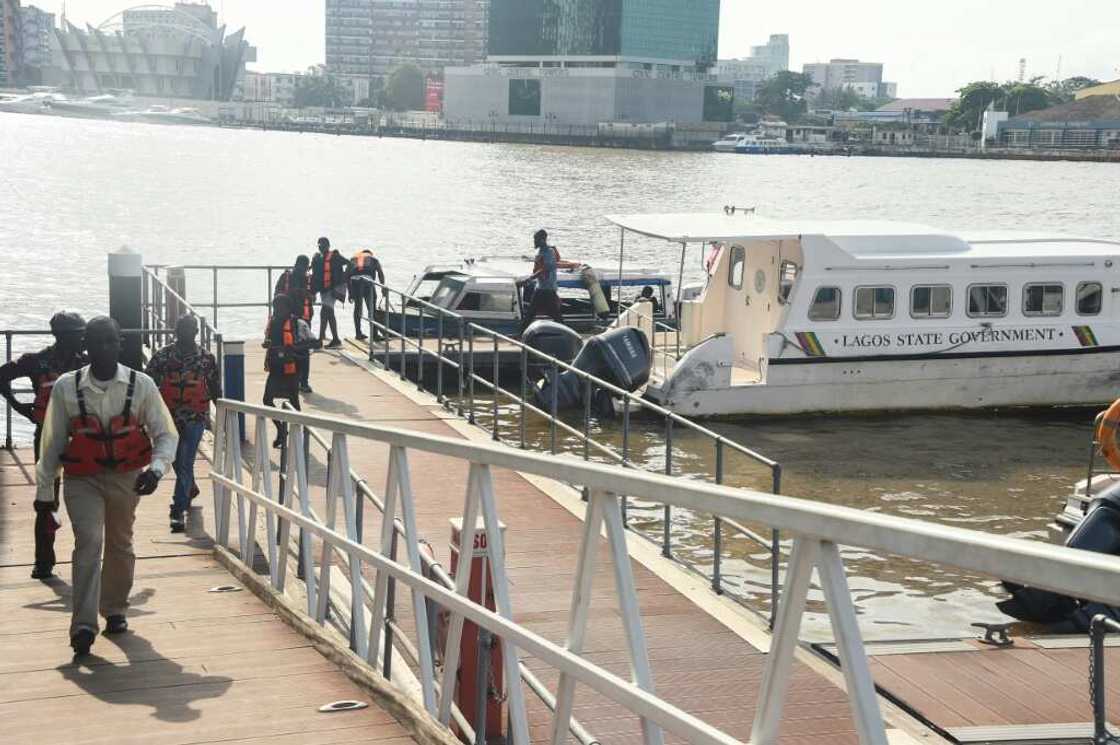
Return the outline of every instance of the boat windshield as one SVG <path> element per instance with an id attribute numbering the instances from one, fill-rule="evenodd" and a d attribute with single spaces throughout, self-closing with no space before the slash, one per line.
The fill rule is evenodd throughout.
<path id="1" fill-rule="evenodd" d="M 444 277 L 439 284 L 433 293 L 429 301 L 431 304 L 447 309 L 451 309 L 453 301 L 458 297 L 466 282 L 462 279 L 450 277 Z"/>

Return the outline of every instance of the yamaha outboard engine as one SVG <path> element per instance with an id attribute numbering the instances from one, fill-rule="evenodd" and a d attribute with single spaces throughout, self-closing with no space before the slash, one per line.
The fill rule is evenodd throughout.
<path id="1" fill-rule="evenodd" d="M 531 324 L 521 336 L 521 341 L 527 346 L 569 364 L 575 359 L 584 344 L 579 334 L 567 326 L 548 320 L 539 320 Z M 527 362 L 529 380 L 538 380 L 551 366 L 542 359 L 529 354 Z"/>
<path id="2" fill-rule="evenodd" d="M 611 330 L 588 340 L 572 364 L 575 368 L 630 392 L 635 391 L 648 381 L 651 365 L 651 356 L 649 343 L 644 333 L 636 328 L 624 327 Z M 582 404 L 586 386 L 586 381 L 574 372 L 567 371 L 560 374 L 555 381 L 547 378 L 537 390 L 537 402 L 546 410 L 551 408 L 554 386 L 558 409 L 570 408 Z"/>
<path id="3" fill-rule="evenodd" d="M 1057 593 L 1028 587 L 1004 581 L 1003 586 L 1013 595 L 1010 599 L 997 603 L 997 607 L 1006 614 L 1021 620 L 1046 624 L 1063 624 L 1063 630 L 1076 631 L 1088 631 L 1089 623 L 1095 614 L 1106 613 L 1117 618 L 1118 610 L 1095 602 L 1084 601 Z M 1115 556 L 1120 555 L 1120 484 L 1116 484 L 1103 491 L 1093 502 L 1085 517 L 1067 539 L 1065 546 Z"/>

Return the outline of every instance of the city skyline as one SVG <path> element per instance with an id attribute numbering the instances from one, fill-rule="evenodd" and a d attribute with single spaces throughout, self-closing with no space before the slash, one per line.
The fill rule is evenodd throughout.
<path id="1" fill-rule="evenodd" d="M 1027 76 L 1058 76 L 1083 75 L 1106 80 L 1120 78 L 1120 54 L 1112 29 L 1120 27 L 1120 5 L 1111 0 L 1070 0 L 1063 13 L 1010 16 L 995 3 L 979 5 L 969 0 L 944 0 L 935 12 L 916 15 L 899 12 L 898 4 L 880 0 L 865 0 L 857 14 L 848 6 L 815 0 L 794 8 L 754 6 L 745 0 L 722 0 L 719 57 L 725 59 L 748 56 L 751 46 L 763 43 L 771 33 L 788 33 L 791 38 L 791 69 L 800 71 L 804 63 L 825 62 L 833 58 L 851 58 L 884 63 L 887 75 L 912 96 L 949 96 L 969 81 L 985 79 L 1007 80 L 1018 77 L 1020 58 L 1027 58 Z M 259 49 L 258 62 L 251 67 L 261 71 L 297 71 L 324 62 L 324 3 L 320 0 L 215 0 L 210 4 L 232 28 L 247 27 L 247 39 Z M 65 6 L 68 20 L 79 25 L 96 24 L 137 3 L 126 0 L 73 0 Z M 45 0 L 30 3 L 61 16 L 64 0 Z"/>

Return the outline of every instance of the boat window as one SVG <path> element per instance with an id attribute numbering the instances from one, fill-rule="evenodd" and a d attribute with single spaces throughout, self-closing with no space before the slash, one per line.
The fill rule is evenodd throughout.
<path id="1" fill-rule="evenodd" d="M 733 246 L 729 266 L 729 273 L 728 282 L 731 287 L 735 289 L 741 289 L 743 284 L 743 279 L 745 268 L 745 248 L 742 246 Z"/>
<path id="2" fill-rule="evenodd" d="M 780 303 L 784 304 L 788 302 L 788 299 L 794 285 L 800 269 L 796 263 L 791 261 L 782 261 L 779 273 L 779 292 L 778 299 Z"/>
<path id="3" fill-rule="evenodd" d="M 968 307 L 967 314 L 971 317 L 1004 317 L 1007 313 L 1007 287 L 1003 285 L 971 285 L 968 290 Z"/>
<path id="4" fill-rule="evenodd" d="M 1061 316 L 1063 303 L 1064 289 L 1061 284 L 1052 283 L 1042 284 L 1025 284 L 1023 294 L 1023 314 L 1029 316 Z"/>
<path id="5" fill-rule="evenodd" d="M 821 287 L 817 290 L 808 314 L 810 320 L 817 321 L 834 321 L 839 318 L 841 309 L 841 290 L 836 287 Z"/>
<path id="6" fill-rule="evenodd" d="M 510 313 L 515 306 L 515 296 L 512 288 L 496 288 L 483 291 L 467 292 L 459 303 L 458 310 L 467 311 Z"/>
<path id="7" fill-rule="evenodd" d="M 464 282 L 445 277 L 432 295 L 430 302 L 435 305 L 449 309 L 450 304 L 455 298 L 464 286 Z"/>
<path id="8" fill-rule="evenodd" d="M 911 291 L 911 316 L 915 318 L 946 318 L 951 315 L 952 301 L 952 287 L 948 285 L 937 285 L 933 286 L 914 286 Z"/>
<path id="9" fill-rule="evenodd" d="M 892 318 L 894 314 L 895 294 L 894 288 L 889 286 L 876 286 L 874 287 L 862 287 L 856 288 L 855 297 L 854 315 L 857 320 L 883 320 Z"/>
<path id="10" fill-rule="evenodd" d="M 1103 292 L 1102 285 L 1097 282 L 1083 282 L 1077 286 L 1076 296 L 1077 312 L 1080 315 L 1097 315 L 1101 312 L 1103 299 Z"/>

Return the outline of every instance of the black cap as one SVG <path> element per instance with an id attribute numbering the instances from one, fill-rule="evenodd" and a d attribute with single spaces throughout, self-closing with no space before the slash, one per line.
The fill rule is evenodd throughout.
<path id="1" fill-rule="evenodd" d="M 79 314 L 71 312 L 58 312 L 50 320 L 50 328 L 53 335 L 57 337 L 69 333 L 83 333 L 86 328 L 86 322 Z"/>

